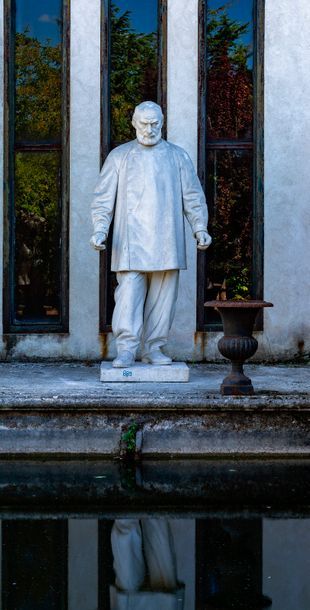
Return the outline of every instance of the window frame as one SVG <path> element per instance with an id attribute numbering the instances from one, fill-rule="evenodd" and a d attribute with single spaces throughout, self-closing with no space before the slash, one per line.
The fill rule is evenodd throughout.
<path id="1" fill-rule="evenodd" d="M 207 137 L 207 69 L 207 46 L 205 37 L 207 16 L 208 0 L 199 0 L 199 47 L 198 102 L 198 174 L 204 190 L 206 190 L 206 159 L 208 149 L 216 148 L 231 149 L 253 149 L 253 269 L 252 273 L 253 299 L 263 299 L 264 238 L 264 35 L 265 13 L 265 0 L 254 0 L 253 23 L 254 28 L 253 69 L 253 91 L 254 95 L 253 116 L 253 138 L 252 143 L 242 142 L 228 142 L 208 144 Z M 208 254 L 204 252 L 198 252 L 197 259 L 197 330 L 202 332 L 211 331 L 217 332 L 222 330 L 222 324 L 205 324 L 205 313 L 204 308 Z M 263 316 L 259 314 L 255 329 L 262 330 L 263 326 Z"/>
<path id="2" fill-rule="evenodd" d="M 62 125 L 61 144 L 32 144 L 15 147 L 15 123 L 14 119 L 15 103 L 15 67 L 13 59 L 14 55 L 15 15 L 15 0 L 5 0 L 4 5 L 4 232 L 3 253 L 4 257 L 3 280 L 3 326 L 5 334 L 52 333 L 69 333 L 69 228 L 70 150 L 70 0 L 62 0 L 62 15 L 63 19 L 62 36 L 63 61 L 62 74 Z M 60 294 L 60 321 L 26 321 L 16 320 L 14 313 L 15 298 L 15 266 L 14 262 L 15 248 L 14 178 L 14 156 L 16 151 L 29 152 L 51 152 L 57 150 L 61 152 L 61 180 L 60 184 L 61 206 L 61 215 Z"/>
<path id="3" fill-rule="evenodd" d="M 110 0 L 102 0 L 101 9 L 101 135 L 101 167 L 110 151 L 110 42 Z M 168 0 L 157 0 L 158 4 L 158 41 L 159 45 L 158 60 L 158 81 L 157 85 L 158 97 L 158 102 L 161 106 L 165 117 L 167 117 L 167 4 Z M 103 250 L 100 254 L 99 274 L 100 278 L 99 297 L 99 328 L 101 333 L 111 332 L 112 328 L 109 319 L 110 315 L 108 303 L 108 284 L 110 275 L 109 264 L 109 252 Z M 166 138 L 166 129 L 167 121 L 164 122 L 163 134 Z"/>

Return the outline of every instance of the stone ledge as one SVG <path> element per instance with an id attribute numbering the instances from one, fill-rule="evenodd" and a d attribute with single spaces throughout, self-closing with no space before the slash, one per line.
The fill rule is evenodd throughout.
<path id="1" fill-rule="evenodd" d="M 113 458 L 124 456 L 124 433 L 134 424 L 136 459 L 147 458 L 226 456 L 310 456 L 310 432 L 309 367 L 271 367 L 252 365 L 247 367 L 257 393 L 254 397 L 221 397 L 218 387 L 227 369 L 226 365 L 196 365 L 190 367 L 190 381 L 186 383 L 103 383 L 99 381 L 99 365 L 84 366 L 80 364 L 14 364 L 0 364 L 0 429 L 1 433 L 0 456 L 5 457 L 39 456 L 70 457 L 83 456 Z"/>
<path id="2" fill-rule="evenodd" d="M 158 415 L 154 413 L 136 415 L 130 412 L 111 415 L 96 413 L 90 413 L 85 409 L 83 413 L 32 412 L 8 411 L 0 413 L 0 427 L 1 433 L 0 456 L 52 455 L 56 457 L 63 456 L 88 456 L 117 457 L 124 456 L 123 434 L 134 424 L 135 428 L 133 439 L 137 458 L 197 457 L 226 456 L 310 456 L 310 412 L 274 413 L 270 412 L 252 413 L 210 412 L 200 415 L 194 413 L 183 416 L 174 414 Z"/>

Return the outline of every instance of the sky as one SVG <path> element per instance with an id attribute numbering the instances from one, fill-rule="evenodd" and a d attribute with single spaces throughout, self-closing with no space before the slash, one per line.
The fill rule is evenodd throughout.
<path id="1" fill-rule="evenodd" d="M 49 37 L 54 45 L 60 41 L 60 29 L 56 20 L 61 18 L 61 12 L 62 0 L 16 0 L 16 30 L 19 32 L 24 32 L 27 27 L 30 29 L 29 34 L 30 36 L 35 37 L 43 43 Z"/>
<path id="2" fill-rule="evenodd" d="M 127 10 L 131 11 L 131 26 L 138 32 L 149 33 L 157 31 L 158 0 L 112 0 L 113 4 L 120 8 L 121 12 L 125 12 Z"/>
<path id="3" fill-rule="evenodd" d="M 56 20 L 60 18 L 61 14 L 61 10 L 62 0 L 16 0 L 16 31 L 23 32 L 29 27 L 29 34 L 42 42 L 49 38 L 51 39 L 53 44 L 58 44 L 60 37 L 60 30 Z M 131 23 L 133 28 L 138 32 L 149 33 L 157 30 L 158 5 L 158 0 L 112 0 L 116 6 L 120 8 L 121 12 L 128 10 L 131 12 Z"/>

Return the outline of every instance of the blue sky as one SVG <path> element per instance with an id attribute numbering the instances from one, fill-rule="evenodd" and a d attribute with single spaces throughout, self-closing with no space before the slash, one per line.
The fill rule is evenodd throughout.
<path id="1" fill-rule="evenodd" d="M 35 37 L 44 42 L 48 38 L 52 39 L 53 44 L 57 44 L 60 39 L 60 29 L 56 19 L 61 18 L 61 12 L 62 0 L 16 0 L 16 30 L 19 32 L 23 32 L 28 26 L 30 36 Z"/>
<path id="2" fill-rule="evenodd" d="M 131 26 L 138 32 L 149 33 L 157 30 L 157 18 L 158 10 L 157 8 L 158 4 L 157 0 L 112 0 L 113 4 L 120 8 L 121 12 L 128 10 L 131 11 Z"/>
<path id="3" fill-rule="evenodd" d="M 58 44 L 60 37 L 60 28 L 55 20 L 61 16 L 61 10 L 62 0 L 16 0 L 16 28 L 18 32 L 22 32 L 28 27 L 30 36 L 34 37 L 43 42 L 48 38 L 52 39 L 53 44 Z M 112 0 L 117 7 L 123 12 L 127 10 L 131 11 L 131 23 L 133 28 L 138 32 L 149 33 L 157 30 L 158 3 L 157 0 Z"/>

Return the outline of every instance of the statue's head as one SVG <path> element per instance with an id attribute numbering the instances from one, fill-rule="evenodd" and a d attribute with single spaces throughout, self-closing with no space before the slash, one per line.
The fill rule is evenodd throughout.
<path id="1" fill-rule="evenodd" d="M 163 122 L 163 114 L 160 106 L 154 102 L 150 101 L 144 101 L 135 108 L 132 120 L 132 124 L 136 131 L 137 140 L 142 144 L 146 146 L 151 146 L 156 144 L 160 141 Z"/>

